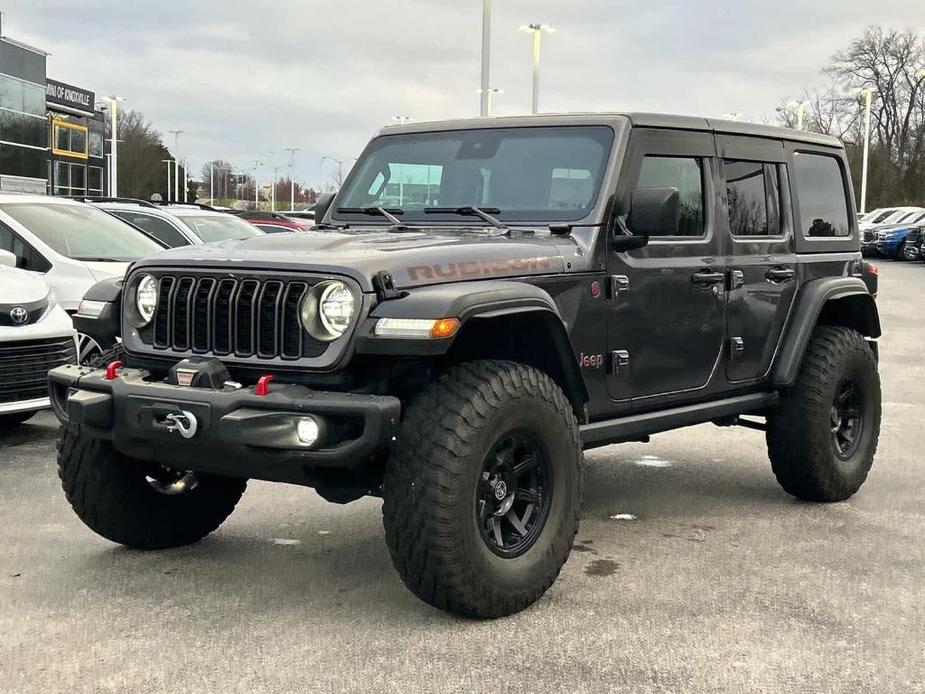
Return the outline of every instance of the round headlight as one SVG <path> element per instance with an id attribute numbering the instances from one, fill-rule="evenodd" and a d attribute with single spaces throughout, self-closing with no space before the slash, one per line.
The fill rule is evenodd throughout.
<path id="1" fill-rule="evenodd" d="M 158 294 L 157 280 L 152 275 L 144 275 L 140 280 L 137 286 L 136 295 L 136 307 L 144 325 L 148 324 L 153 318 L 157 304 Z"/>
<path id="2" fill-rule="evenodd" d="M 315 339 L 325 342 L 333 341 L 343 335 L 350 326 L 355 312 L 355 302 L 354 295 L 344 283 L 337 281 L 328 281 L 319 284 L 312 288 L 303 301 L 300 313 L 303 327 Z"/>

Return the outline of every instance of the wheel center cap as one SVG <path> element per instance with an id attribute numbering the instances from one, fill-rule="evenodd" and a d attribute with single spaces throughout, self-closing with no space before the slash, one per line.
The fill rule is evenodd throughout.
<path id="1" fill-rule="evenodd" d="M 494 488 L 494 495 L 497 500 L 503 500 L 507 495 L 507 484 L 503 481 L 499 480 Z"/>

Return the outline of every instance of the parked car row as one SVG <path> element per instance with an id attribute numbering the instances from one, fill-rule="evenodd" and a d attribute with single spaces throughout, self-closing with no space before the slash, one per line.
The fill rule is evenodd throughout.
<path id="1" fill-rule="evenodd" d="M 96 364 L 113 346 L 113 330 L 103 334 L 80 326 L 99 325 L 104 303 L 94 300 L 91 288 L 117 287 L 132 262 L 168 248 L 245 239 L 266 233 L 301 231 L 314 225 L 311 219 L 294 220 L 283 214 L 258 212 L 235 215 L 199 204 L 159 204 L 127 198 L 66 198 L 3 192 L 0 196 L 0 428 L 18 424 L 49 405 L 46 384 L 46 371 L 65 363 Z"/>
<path id="2" fill-rule="evenodd" d="M 865 257 L 882 257 L 900 260 L 913 260 L 919 258 L 921 245 L 921 232 L 925 227 L 925 208 L 911 207 L 887 208 L 868 213 L 860 224 L 861 232 L 861 250 Z"/>

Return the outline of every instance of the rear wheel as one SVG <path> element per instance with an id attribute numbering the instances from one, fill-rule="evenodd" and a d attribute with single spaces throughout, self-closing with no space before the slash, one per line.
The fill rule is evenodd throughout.
<path id="1" fill-rule="evenodd" d="M 138 549 L 161 549 L 193 543 L 215 530 L 230 514 L 245 490 L 246 480 L 199 474 L 134 460 L 120 454 L 108 442 L 87 437 L 68 427 L 62 427 L 58 443 L 58 460 L 59 474 L 67 499 L 78 516 L 89 528 L 109 540 Z"/>
<path id="2" fill-rule="evenodd" d="M 768 418 L 767 441 L 773 471 L 782 487 L 791 494 L 803 500 L 828 502 L 845 500 L 854 494 L 864 482 L 872 465 L 878 441 L 881 413 L 881 390 L 874 353 L 859 332 L 844 327 L 823 326 L 816 328 L 806 352 L 796 384 L 782 396 L 778 410 Z"/>
<path id="3" fill-rule="evenodd" d="M 455 366 L 417 397 L 407 408 L 385 478 L 383 514 L 387 542 L 394 564 L 405 584 L 422 600 L 446 611 L 473 617 L 497 617 L 517 612 L 535 602 L 551 586 L 569 554 L 578 525 L 581 451 L 578 428 L 571 405 L 559 387 L 543 372 L 514 362 L 482 361 Z"/>

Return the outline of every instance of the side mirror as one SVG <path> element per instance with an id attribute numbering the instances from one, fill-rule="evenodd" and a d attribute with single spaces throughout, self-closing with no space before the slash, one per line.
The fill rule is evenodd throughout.
<path id="1" fill-rule="evenodd" d="M 629 227 L 633 234 L 639 236 L 671 236 L 678 235 L 679 231 L 681 213 L 679 192 L 677 188 L 639 188 L 634 191 L 632 195 Z"/>
<path id="2" fill-rule="evenodd" d="M 17 257 L 12 253 L 8 251 L 4 250 L 0 250 L 0 266 L 15 268 L 17 265 Z"/>
<path id="3" fill-rule="evenodd" d="M 322 193 L 317 198 L 314 208 L 316 224 L 319 224 L 323 221 L 326 214 L 333 202 L 336 194 L 330 193 Z"/>
<path id="4" fill-rule="evenodd" d="M 619 252 L 623 252 L 635 250 L 642 248 L 648 245 L 649 241 L 649 236 L 631 235 L 617 235 L 612 240 L 611 246 L 614 251 Z"/>

